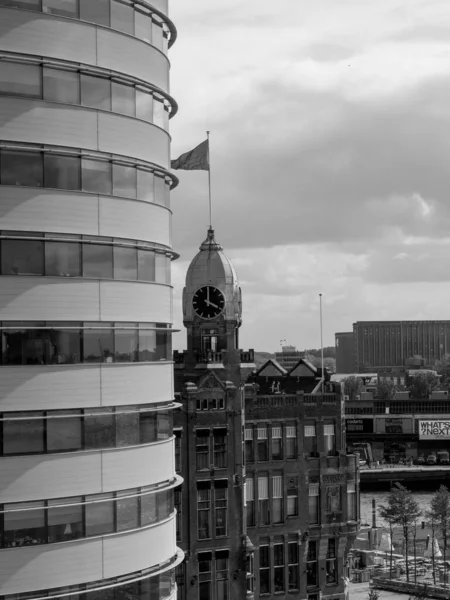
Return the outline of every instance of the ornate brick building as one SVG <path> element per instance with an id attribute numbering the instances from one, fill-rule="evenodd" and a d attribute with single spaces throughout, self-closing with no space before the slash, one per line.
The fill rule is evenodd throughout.
<path id="1" fill-rule="evenodd" d="M 359 498 L 356 455 L 346 455 L 342 424 L 342 401 L 339 387 L 332 385 L 326 372 L 325 393 L 317 393 L 321 385 L 321 371 L 303 359 L 287 371 L 271 360 L 256 372 L 252 352 L 239 350 L 239 330 L 242 310 L 241 293 L 234 268 L 210 230 L 188 270 L 183 298 L 183 318 L 187 331 L 187 351 L 175 354 L 175 391 L 182 408 L 175 413 L 176 468 L 186 481 L 176 492 L 178 545 L 186 552 L 186 560 L 178 569 L 177 579 L 179 600 L 237 600 L 264 597 L 318 599 L 342 600 L 346 598 L 345 557 L 357 531 Z"/>

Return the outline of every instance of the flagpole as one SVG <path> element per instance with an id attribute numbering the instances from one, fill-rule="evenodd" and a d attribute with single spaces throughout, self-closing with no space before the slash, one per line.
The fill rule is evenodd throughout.
<path id="1" fill-rule="evenodd" d="M 209 221 L 210 223 L 209 228 L 212 229 L 212 210 L 211 189 L 211 178 L 210 157 L 210 131 L 207 131 L 208 153 L 208 179 L 209 201 Z"/>
<path id="2" fill-rule="evenodd" d="M 320 333 L 321 355 L 321 381 L 322 395 L 324 392 L 324 369 L 323 336 L 323 332 L 322 311 L 322 293 L 319 294 L 320 308 Z"/>

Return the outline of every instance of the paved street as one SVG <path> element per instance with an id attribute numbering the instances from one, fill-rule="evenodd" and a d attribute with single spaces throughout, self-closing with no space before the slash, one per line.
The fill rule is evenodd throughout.
<path id="1" fill-rule="evenodd" d="M 369 582 L 364 583 L 350 583 L 350 600 L 368 600 L 368 596 L 370 588 Z M 380 593 L 379 600 L 409 600 L 409 594 L 401 594 L 394 592 L 383 590 L 379 590 Z"/>

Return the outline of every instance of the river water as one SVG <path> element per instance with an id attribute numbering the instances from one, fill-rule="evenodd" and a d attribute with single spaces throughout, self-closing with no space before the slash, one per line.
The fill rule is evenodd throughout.
<path id="1" fill-rule="evenodd" d="M 372 525 L 372 499 L 375 498 L 377 511 L 377 526 L 384 526 L 385 524 L 379 515 L 378 508 L 381 504 L 386 505 L 389 492 L 385 492 L 363 492 L 360 496 L 360 502 L 361 524 L 365 524 Z M 428 492 L 414 492 L 413 495 L 423 513 L 429 510 L 429 504 L 434 492 L 426 491 Z"/>

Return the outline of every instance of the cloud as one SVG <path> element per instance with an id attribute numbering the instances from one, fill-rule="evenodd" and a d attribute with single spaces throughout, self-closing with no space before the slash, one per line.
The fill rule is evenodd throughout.
<path id="1" fill-rule="evenodd" d="M 383 318 L 413 318 L 415 313 L 441 319 L 449 296 L 446 281 L 448 233 L 450 229 L 449 177 L 448 173 L 450 104 L 450 21 L 447 2 L 420 0 L 381 0 L 376 3 L 324 0 L 320 3 L 260 0 L 257 5 L 240 0 L 224 3 L 172 0 L 172 16 L 180 32 L 172 53 L 172 91 L 181 108 L 171 126 L 173 156 L 192 148 L 211 130 L 211 174 L 213 197 L 213 222 L 217 236 L 234 261 L 243 289 L 245 313 L 242 339 L 258 339 L 254 346 L 269 349 L 292 332 L 291 343 L 313 347 L 316 335 L 314 323 L 318 290 L 325 290 L 331 331 L 347 330 L 356 319 Z M 174 248 L 183 255 L 174 270 L 178 286 L 208 227 L 208 192 L 206 172 L 178 172 L 181 186 L 172 193 Z M 423 282 L 436 284 L 443 300 L 431 300 L 423 291 Z"/>

